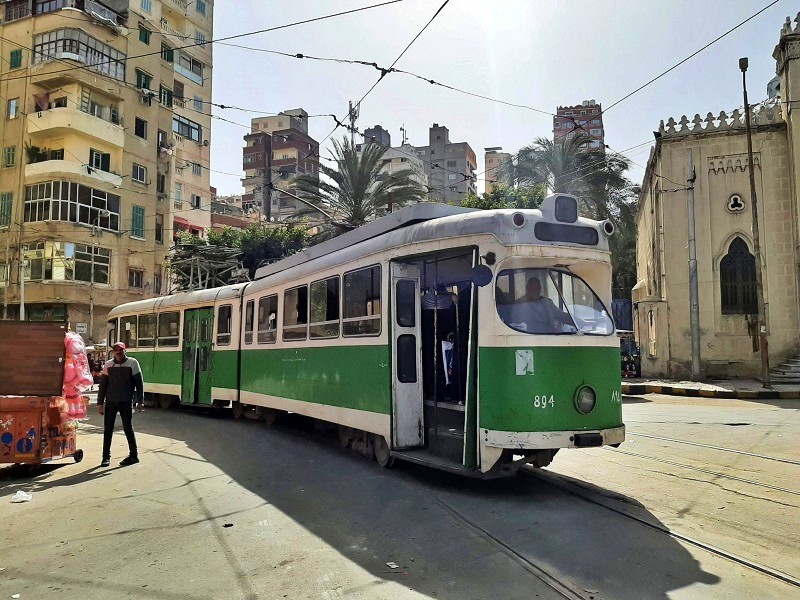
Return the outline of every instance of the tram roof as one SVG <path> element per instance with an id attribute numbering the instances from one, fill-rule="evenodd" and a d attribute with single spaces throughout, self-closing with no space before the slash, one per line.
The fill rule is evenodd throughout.
<path id="1" fill-rule="evenodd" d="M 479 209 L 474 209 L 438 203 L 420 203 L 405 207 L 351 231 L 306 249 L 282 260 L 259 268 L 255 274 L 255 280 L 260 279 L 349 247 L 354 245 L 385 234 L 414 224 L 450 216 L 474 212 Z"/>
<path id="2" fill-rule="evenodd" d="M 109 317 L 132 312 L 148 312 L 171 307 L 195 304 L 212 304 L 217 301 L 239 298 L 247 284 L 242 284 L 185 292 L 127 303 L 113 308 L 109 313 Z"/>

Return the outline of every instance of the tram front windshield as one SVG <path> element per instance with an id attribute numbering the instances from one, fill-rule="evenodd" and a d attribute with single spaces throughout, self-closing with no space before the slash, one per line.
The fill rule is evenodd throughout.
<path id="1" fill-rule="evenodd" d="M 554 269 L 514 269 L 501 271 L 496 278 L 495 294 L 498 314 L 506 325 L 517 331 L 533 334 L 570 334 L 611 335 L 614 330 L 613 322 L 603 304 L 586 282 L 572 273 Z"/>

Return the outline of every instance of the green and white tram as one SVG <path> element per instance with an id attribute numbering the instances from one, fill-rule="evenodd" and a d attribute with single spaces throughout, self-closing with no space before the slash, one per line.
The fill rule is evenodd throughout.
<path id="1" fill-rule="evenodd" d="M 574 196 L 549 196 L 538 210 L 473 210 L 437 204 L 417 204 L 259 270 L 253 282 L 129 303 L 111 310 L 109 340 L 122 339 L 142 364 L 146 392 L 163 405 L 179 402 L 232 408 L 237 416 L 245 415 L 273 422 L 283 411 L 303 414 L 338 426 L 342 443 L 374 456 L 384 466 L 399 458 L 469 475 L 487 477 L 511 473 L 524 462 L 546 467 L 559 449 L 617 445 L 623 441 L 618 342 L 610 315 L 611 269 L 607 238 L 613 233 L 613 224 L 579 218 Z"/>

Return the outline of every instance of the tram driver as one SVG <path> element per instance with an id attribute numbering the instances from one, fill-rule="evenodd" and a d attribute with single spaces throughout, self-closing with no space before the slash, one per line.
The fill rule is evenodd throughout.
<path id="1" fill-rule="evenodd" d="M 524 296 L 509 306 L 510 312 L 510 324 L 529 333 L 540 334 L 575 332 L 577 328 L 571 316 L 558 308 L 550 298 L 542 295 L 542 284 L 538 277 L 529 278 L 526 284 L 526 292 Z"/>

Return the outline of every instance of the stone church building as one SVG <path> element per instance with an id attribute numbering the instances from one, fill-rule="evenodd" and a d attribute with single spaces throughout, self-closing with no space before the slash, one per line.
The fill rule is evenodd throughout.
<path id="1" fill-rule="evenodd" d="M 727 112 L 661 122 L 647 166 L 638 205 L 637 283 L 633 290 L 635 328 L 641 351 L 642 375 L 646 377 L 688 378 L 692 362 L 689 299 L 688 207 L 689 151 L 696 174 L 694 185 L 698 280 L 701 372 L 706 377 L 759 375 L 761 362 L 758 350 L 757 309 L 749 175 L 744 111 Z M 800 351 L 800 14 L 794 22 L 787 18 L 774 53 L 778 78 L 771 83 L 772 97 L 750 112 L 770 363 L 774 367 Z"/>

